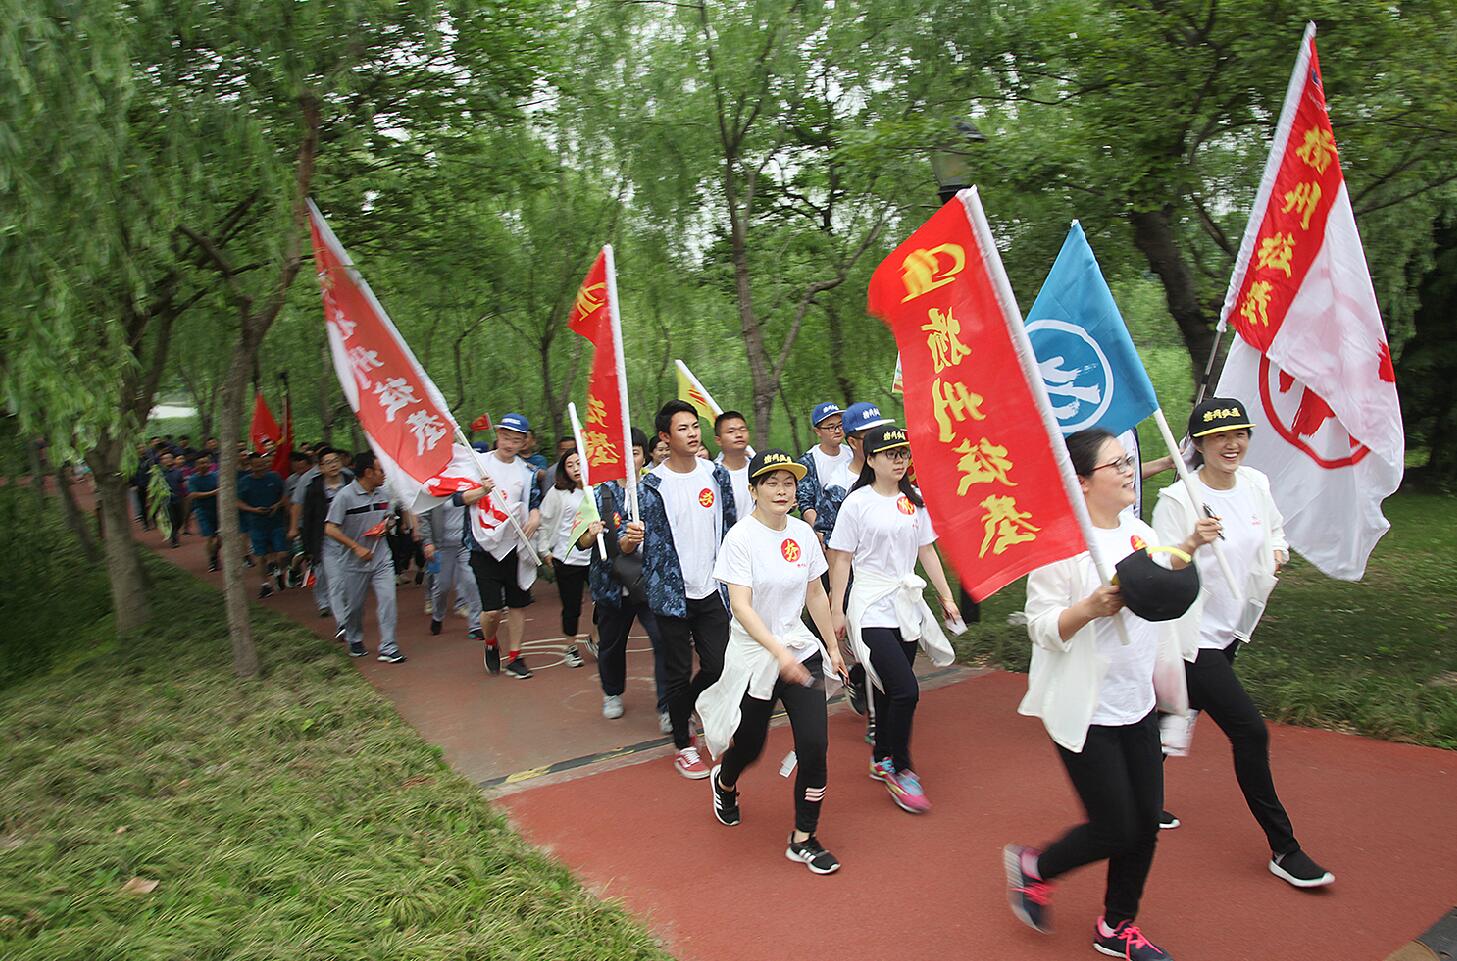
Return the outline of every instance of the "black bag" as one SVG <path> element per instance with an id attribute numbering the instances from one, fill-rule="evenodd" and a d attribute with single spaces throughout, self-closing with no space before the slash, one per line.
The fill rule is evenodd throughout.
<path id="1" fill-rule="evenodd" d="M 647 587 L 643 567 L 641 549 L 632 553 L 616 553 L 611 562 L 611 576 L 613 581 L 626 589 L 628 600 L 635 605 L 645 603 L 647 599 L 646 593 Z"/>

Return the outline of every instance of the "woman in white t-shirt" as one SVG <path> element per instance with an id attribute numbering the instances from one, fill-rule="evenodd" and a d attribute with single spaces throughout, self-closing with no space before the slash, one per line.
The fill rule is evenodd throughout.
<path id="1" fill-rule="evenodd" d="M 710 776 L 714 815 L 720 823 L 731 827 L 741 822 L 737 787 L 741 773 L 762 754 L 775 701 L 782 703 L 790 721 L 798 770 L 794 791 L 795 821 L 784 856 L 807 865 L 817 875 L 837 871 L 840 862 L 817 841 L 816 832 L 827 781 L 827 698 L 846 670 L 831 628 L 828 597 L 820 580 L 828 565 L 812 528 L 788 514 L 796 505 L 797 484 L 807 470 L 781 449 L 758 452 L 748 467 L 749 483 L 757 506 L 725 535 L 712 574 L 728 588 L 732 618 L 723 669 L 719 678 L 696 701 L 710 753 L 719 759 Z M 801 621 L 806 606 L 827 644 L 822 644 Z"/>
<path id="2" fill-rule="evenodd" d="M 1163 539 L 1177 537 L 1208 513 L 1223 523 L 1223 553 L 1235 578 L 1232 586 L 1209 555 L 1198 559 L 1202 588 L 1199 598 L 1177 625 L 1186 669 L 1190 715 L 1168 748 L 1172 753 L 1185 753 L 1196 711 L 1206 711 L 1231 741 L 1236 778 L 1250 810 L 1266 835 L 1271 852 L 1268 871 L 1299 889 L 1331 885 L 1335 876 L 1306 855 L 1295 838 L 1290 819 L 1276 792 L 1269 762 L 1269 736 L 1264 720 L 1232 668 L 1241 642 L 1248 640 L 1289 554 L 1281 514 L 1274 502 L 1266 476 L 1242 464 L 1251 440 L 1251 422 L 1239 400 L 1215 397 L 1204 400 L 1191 414 L 1188 430 L 1200 464 L 1194 484 L 1201 502 L 1196 506 L 1183 484 L 1160 490 L 1152 524 Z M 1177 819 L 1165 813 L 1165 826 L 1177 825 Z"/>
<path id="3" fill-rule="evenodd" d="M 1025 611 L 1034 648 L 1026 695 L 1018 712 L 1041 718 L 1089 818 L 1042 851 L 1011 844 L 1004 851 L 1011 907 L 1019 919 L 1040 932 L 1050 931 L 1048 903 L 1052 880 L 1075 868 L 1105 859 L 1109 862 L 1103 914 L 1094 925 L 1094 947 L 1102 953 L 1135 961 L 1166 961 L 1170 956 L 1144 937 L 1134 922 L 1158 838 L 1163 778 L 1156 702 L 1182 712 L 1183 692 L 1173 631 L 1126 612 L 1118 587 L 1104 585 L 1089 552 L 1033 570 L 1028 579 Z M 1089 429 L 1069 435 L 1065 442 L 1085 499 L 1099 562 L 1111 568 L 1126 556 L 1158 541 L 1152 528 L 1124 511 L 1134 501 L 1137 478 L 1134 460 L 1110 432 Z M 1184 568 L 1198 547 L 1217 537 L 1218 521 L 1202 519 L 1170 566 Z M 1176 690 L 1156 692 L 1156 674 L 1161 664 Z"/>
<path id="4" fill-rule="evenodd" d="M 828 542 L 831 570 L 832 612 L 837 636 L 848 637 L 858 662 L 864 666 L 872 689 L 871 706 L 875 730 L 870 776 L 884 783 L 893 801 L 909 813 L 923 813 L 931 807 L 911 761 L 909 741 L 920 689 L 912 666 L 919 649 L 925 648 L 935 665 L 951 664 L 955 655 L 922 594 L 927 583 L 915 574 L 918 560 L 936 591 L 947 620 L 960 618 L 933 541 L 937 538 L 919 492 L 905 476 L 911 461 L 905 430 L 892 426 L 879 426 L 867 431 L 863 441 L 865 465 L 840 507 Z M 853 566 L 854 585 L 847 588 Z"/>
<path id="5" fill-rule="evenodd" d="M 543 497 L 540 508 L 541 520 L 535 539 L 535 546 L 543 561 L 551 564 L 562 607 L 562 622 L 563 637 L 568 643 L 565 655 L 566 666 L 573 668 L 581 667 L 583 663 L 578 646 L 582 636 L 578 634 L 583 593 L 587 583 L 591 554 L 576 545 L 571 536 L 584 495 L 591 496 L 582 486 L 579 456 L 575 450 L 569 450 L 559 458 L 554 473 L 554 482 Z"/>

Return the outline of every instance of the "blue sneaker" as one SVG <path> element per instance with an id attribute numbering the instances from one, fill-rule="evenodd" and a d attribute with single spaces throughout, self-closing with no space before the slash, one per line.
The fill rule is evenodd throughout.
<path id="1" fill-rule="evenodd" d="M 892 781 L 895 776 L 895 770 L 891 759 L 887 758 L 878 761 L 873 759 L 870 763 L 869 775 L 871 779 L 884 782 Z"/>
<path id="2" fill-rule="evenodd" d="M 1009 904 L 1015 916 L 1025 924 L 1043 934 L 1051 933 L 1050 913 L 1049 904 L 1053 885 L 1024 873 L 1022 863 L 1024 852 L 1035 854 L 1039 853 L 1032 849 L 1017 845 L 1009 845 L 1004 848 L 1004 865 L 1007 879 Z"/>
<path id="3" fill-rule="evenodd" d="M 1131 920 L 1123 921 L 1107 935 L 1102 934 L 1106 925 L 1101 917 L 1095 924 L 1093 947 L 1101 954 L 1130 961 L 1172 961 L 1172 956 L 1161 948 L 1148 940 Z"/>

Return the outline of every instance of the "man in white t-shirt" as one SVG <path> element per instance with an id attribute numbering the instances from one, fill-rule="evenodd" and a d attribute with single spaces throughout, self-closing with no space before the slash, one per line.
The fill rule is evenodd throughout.
<path id="1" fill-rule="evenodd" d="M 715 420 L 714 431 L 720 452 L 715 462 L 723 466 L 730 475 L 737 517 L 741 519 L 749 514 L 753 508 L 748 479 L 750 451 L 749 444 L 749 428 L 743 415 L 736 411 L 724 411 Z"/>
<path id="2" fill-rule="evenodd" d="M 497 635 L 504 608 L 509 657 L 506 667 L 507 675 L 525 680 L 532 676 L 519 652 L 524 632 L 524 608 L 532 602 L 529 589 L 535 578 L 535 568 L 517 552 L 526 549 L 520 534 L 507 517 L 513 515 L 529 542 L 540 523 L 541 489 L 534 483 L 535 471 L 531 464 L 517 456 L 525 447 L 529 426 L 526 418 L 518 413 L 507 413 L 496 425 L 496 447 L 478 460 L 488 477 L 484 486 L 452 496 L 452 503 L 473 508 L 466 513 L 465 534 L 471 545 L 470 563 L 482 601 L 481 626 L 485 644 L 484 664 L 490 674 L 500 673 L 501 661 Z M 491 509 L 478 524 L 474 504 L 489 496 Z"/>
<path id="3" fill-rule="evenodd" d="M 811 422 L 819 442 L 797 460 L 806 468 L 806 476 L 798 483 L 797 496 L 798 505 L 802 519 L 813 528 L 816 520 L 821 487 L 845 465 L 851 461 L 853 453 L 845 441 L 842 409 L 833 402 L 822 402 L 814 407 L 811 413 Z"/>
<path id="4" fill-rule="evenodd" d="M 689 733 L 689 718 L 698 695 L 719 677 L 728 640 L 729 616 L 713 572 L 721 540 L 737 518 L 731 481 L 727 469 L 697 457 L 702 445 L 697 411 L 686 402 L 675 400 L 664 405 L 654 421 L 659 436 L 669 444 L 669 457 L 645 476 L 639 490 L 641 521 L 625 525 L 619 534 L 633 533 L 642 538 L 640 549 L 627 538 L 622 545 L 625 554 L 641 549 L 644 581 L 648 603 L 656 617 L 665 651 L 666 695 L 676 748 L 675 769 L 687 779 L 707 778 L 708 772 Z M 693 651 L 698 651 L 699 672 L 692 675 Z"/>

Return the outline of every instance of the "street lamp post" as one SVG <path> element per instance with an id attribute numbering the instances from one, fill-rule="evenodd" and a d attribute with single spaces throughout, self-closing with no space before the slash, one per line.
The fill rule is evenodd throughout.
<path id="1" fill-rule="evenodd" d="M 938 187 L 938 196 L 942 205 L 948 202 L 961 190 L 969 186 L 971 181 L 967 150 L 970 145 L 984 142 L 987 138 L 970 119 L 957 120 L 952 129 L 954 135 L 949 141 L 934 148 L 930 156 L 932 168 Z"/>

